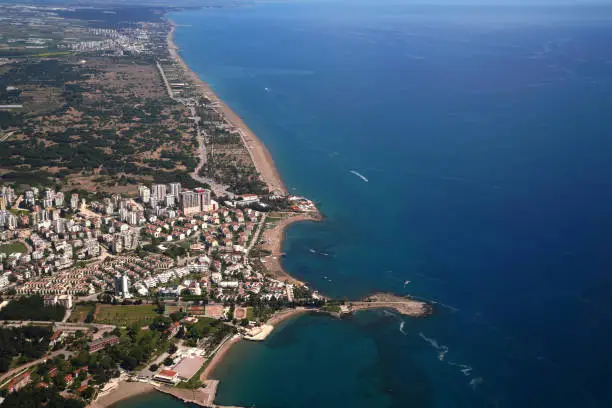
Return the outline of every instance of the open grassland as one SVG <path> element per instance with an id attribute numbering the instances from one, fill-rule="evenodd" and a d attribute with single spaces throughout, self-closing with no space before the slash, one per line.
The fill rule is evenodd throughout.
<path id="1" fill-rule="evenodd" d="M 158 315 L 155 311 L 155 305 L 98 305 L 95 314 L 94 323 L 111 324 L 119 326 L 130 326 L 134 324 L 141 326 L 150 324 Z"/>
<path id="2" fill-rule="evenodd" d="M 27 253 L 27 248 L 24 243 L 18 242 L 14 242 L 16 243 L 5 244 L 1 244 L 0 247 L 0 254 L 6 254 L 7 256 L 13 253 Z"/>
<path id="3" fill-rule="evenodd" d="M 95 310 L 96 306 L 95 304 L 77 304 L 71 314 L 68 322 L 84 322 L 89 314 L 93 314 Z"/>

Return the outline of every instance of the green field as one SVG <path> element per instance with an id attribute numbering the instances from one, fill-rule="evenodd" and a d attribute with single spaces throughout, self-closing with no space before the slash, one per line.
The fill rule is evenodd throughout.
<path id="1" fill-rule="evenodd" d="M 254 308 L 252 307 L 247 307 L 247 314 L 246 318 L 250 321 L 256 320 L 255 319 Z"/>
<path id="2" fill-rule="evenodd" d="M 99 305 L 99 309 L 94 320 L 95 323 L 107 324 L 111 324 L 119 326 L 129 326 L 135 323 L 141 326 L 150 324 L 158 315 L 155 311 L 155 305 L 136 305 L 132 306 L 116 305 Z"/>
<path id="3" fill-rule="evenodd" d="M 8 256 L 12 253 L 18 252 L 23 254 L 28 252 L 27 251 L 27 247 L 23 243 L 19 242 L 14 242 L 16 243 L 6 244 L 0 244 L 0 253 L 4 253 Z"/>
<path id="4" fill-rule="evenodd" d="M 94 313 L 96 305 L 94 304 L 77 304 L 74 308 L 68 320 L 70 322 L 84 322 L 86 318 L 89 313 Z"/>

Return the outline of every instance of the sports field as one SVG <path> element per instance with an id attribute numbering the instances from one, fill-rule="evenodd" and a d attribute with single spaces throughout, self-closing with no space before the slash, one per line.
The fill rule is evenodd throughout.
<path id="1" fill-rule="evenodd" d="M 155 311 L 155 305 L 107 305 L 99 304 L 96 309 L 94 323 L 111 324 L 119 326 L 129 326 L 135 323 L 139 325 L 148 325 L 153 321 L 155 317 L 159 316 Z"/>

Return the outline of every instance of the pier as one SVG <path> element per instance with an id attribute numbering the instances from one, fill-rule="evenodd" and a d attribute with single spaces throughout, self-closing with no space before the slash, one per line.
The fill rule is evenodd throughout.
<path id="1" fill-rule="evenodd" d="M 376 293 L 361 300 L 350 302 L 348 309 L 349 312 L 355 312 L 360 310 L 377 309 L 393 309 L 402 315 L 414 317 L 424 317 L 430 315 L 432 311 L 432 309 L 430 305 L 424 302 L 408 298 L 385 293 Z"/>

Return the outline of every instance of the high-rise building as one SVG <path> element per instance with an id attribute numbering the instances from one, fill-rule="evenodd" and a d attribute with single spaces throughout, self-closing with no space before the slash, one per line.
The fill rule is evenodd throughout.
<path id="1" fill-rule="evenodd" d="M 33 191 L 31 190 L 27 190 L 25 193 L 25 202 L 30 205 L 34 205 L 35 203 L 35 196 Z"/>
<path id="2" fill-rule="evenodd" d="M 119 214 L 120 220 L 125 222 L 126 221 L 128 220 L 128 216 L 129 212 L 126 208 L 123 208 L 119 209 Z"/>
<path id="3" fill-rule="evenodd" d="M 190 215 L 201 211 L 200 206 L 199 196 L 196 192 L 190 191 L 185 191 L 180 193 L 181 203 L 181 209 L 184 215 Z"/>
<path id="4" fill-rule="evenodd" d="M 158 202 L 164 200 L 166 195 L 166 185 L 164 184 L 155 184 L 153 185 L 152 186 L 152 194 L 151 192 L 152 197 L 155 197 Z"/>
<path id="5" fill-rule="evenodd" d="M 75 193 L 76 194 L 72 194 L 70 202 L 71 208 L 73 210 L 74 210 L 78 209 L 79 203 L 79 195 Z"/>
<path id="6" fill-rule="evenodd" d="M 165 198 L 165 206 L 167 207 L 171 207 L 175 206 L 176 200 L 177 198 L 178 200 L 178 196 L 171 195 L 167 195 Z"/>
<path id="7" fill-rule="evenodd" d="M 0 210 L 2 211 L 6 210 L 7 206 L 7 201 L 5 197 L 3 196 L 1 197 L 0 198 Z"/>
<path id="8" fill-rule="evenodd" d="M 129 224 L 133 225 L 137 225 L 138 223 L 138 213 L 134 212 L 130 212 L 128 215 L 128 220 Z"/>
<path id="9" fill-rule="evenodd" d="M 54 198 L 56 207 L 61 207 L 64 205 L 64 201 L 65 197 L 64 198 L 64 193 L 60 192 L 58 192 L 55 196 Z"/>
<path id="10" fill-rule="evenodd" d="M 129 295 L 129 279 L 127 275 L 126 274 L 122 275 L 118 274 L 115 278 L 114 282 L 115 284 L 115 294 L 126 297 L 125 296 Z"/>
<path id="11" fill-rule="evenodd" d="M 151 191 L 148 187 L 144 186 L 140 186 L 139 189 L 139 196 L 142 202 L 145 203 L 149 203 L 151 196 Z"/>
<path id="12" fill-rule="evenodd" d="M 197 189 L 195 190 L 198 195 L 199 204 L 200 208 L 200 211 L 207 211 L 210 209 L 211 201 L 211 194 L 210 190 L 204 189 Z"/>
<path id="13" fill-rule="evenodd" d="M 12 214 L 8 214 L 7 219 L 6 225 L 9 230 L 14 230 L 18 225 L 18 217 Z"/>
<path id="14" fill-rule="evenodd" d="M 168 187 L 169 187 L 169 194 L 175 197 L 178 197 L 181 191 L 181 183 L 175 182 L 177 183 L 170 183 Z"/>

